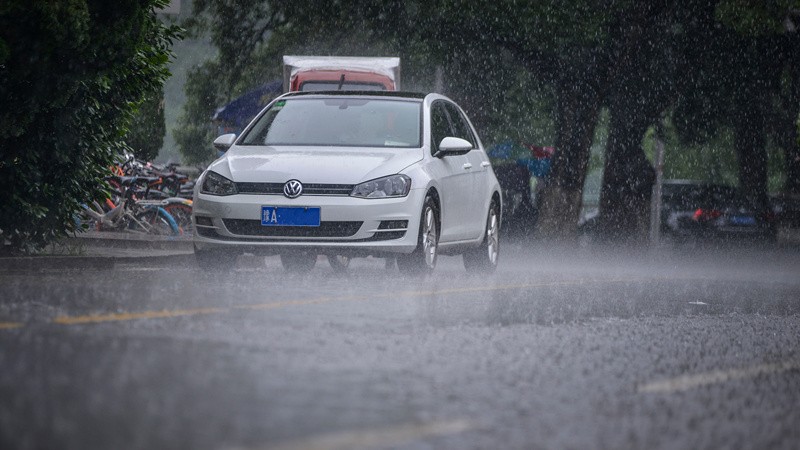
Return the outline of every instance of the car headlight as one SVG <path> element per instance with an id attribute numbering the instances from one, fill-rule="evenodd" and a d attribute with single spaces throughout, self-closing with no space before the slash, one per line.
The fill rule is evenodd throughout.
<path id="1" fill-rule="evenodd" d="M 201 193 L 222 196 L 237 194 L 238 192 L 234 182 L 215 172 L 209 171 L 205 175 L 201 189 Z"/>
<path id="2" fill-rule="evenodd" d="M 376 198 L 403 197 L 408 195 L 411 185 L 411 178 L 405 175 L 397 174 L 369 181 L 356 185 L 353 189 L 350 195 L 354 197 L 365 198 Z"/>

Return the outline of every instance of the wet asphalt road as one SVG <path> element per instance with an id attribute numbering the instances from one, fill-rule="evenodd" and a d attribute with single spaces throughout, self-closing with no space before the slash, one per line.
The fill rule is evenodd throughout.
<path id="1" fill-rule="evenodd" d="M 266 258 L 266 267 L 256 267 L 253 258 L 241 258 L 239 268 L 230 275 L 206 274 L 192 267 L 159 268 L 141 264 L 118 265 L 115 270 L 72 270 L 0 274 L 0 448 L 125 449 L 276 449 L 717 448 L 800 448 L 800 252 L 796 249 L 733 251 L 703 250 L 637 255 L 609 254 L 595 250 L 563 251 L 507 245 L 500 270 L 492 277 L 467 276 L 459 258 L 442 258 L 434 276 L 422 281 L 386 271 L 381 260 L 355 260 L 347 276 L 335 275 L 322 257 L 311 275 L 285 275 L 276 258 Z"/>

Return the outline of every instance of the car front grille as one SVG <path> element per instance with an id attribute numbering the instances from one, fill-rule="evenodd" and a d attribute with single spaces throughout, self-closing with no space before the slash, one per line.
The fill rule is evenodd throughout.
<path id="1" fill-rule="evenodd" d="M 241 219 L 223 219 L 223 223 L 230 233 L 243 236 L 276 237 L 326 238 L 340 238 L 349 237 L 355 235 L 361 227 L 364 222 L 356 221 L 324 221 L 317 227 L 275 226 L 263 226 L 259 220 Z"/>
<path id="2" fill-rule="evenodd" d="M 349 196 L 355 185 L 337 184 L 303 184 L 303 195 L 341 196 Z M 236 188 L 240 194 L 280 195 L 283 195 L 284 183 L 264 183 L 236 182 Z"/>

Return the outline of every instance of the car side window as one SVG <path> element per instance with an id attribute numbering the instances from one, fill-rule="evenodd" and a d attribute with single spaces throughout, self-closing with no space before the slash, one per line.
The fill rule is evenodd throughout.
<path id="1" fill-rule="evenodd" d="M 453 104 L 445 104 L 450 117 L 455 134 L 453 136 L 463 139 L 471 143 L 474 149 L 476 146 L 476 141 L 472 132 L 466 120 L 460 110 Z"/>
<path id="2" fill-rule="evenodd" d="M 436 154 L 438 151 L 438 146 L 442 139 L 452 135 L 452 131 L 450 125 L 443 103 L 433 103 L 431 110 L 431 150 L 432 154 Z"/>

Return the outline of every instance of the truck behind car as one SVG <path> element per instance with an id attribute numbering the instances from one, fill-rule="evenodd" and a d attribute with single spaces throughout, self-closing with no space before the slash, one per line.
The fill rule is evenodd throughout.
<path id="1" fill-rule="evenodd" d="M 283 56 L 283 92 L 306 91 L 351 90 L 363 91 L 370 90 L 379 90 L 396 91 L 400 89 L 400 57 L 352 57 L 330 56 Z"/>

